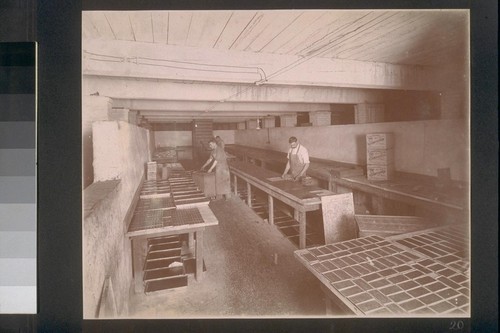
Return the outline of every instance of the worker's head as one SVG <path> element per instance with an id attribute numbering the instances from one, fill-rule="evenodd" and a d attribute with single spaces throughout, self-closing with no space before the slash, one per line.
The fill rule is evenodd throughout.
<path id="1" fill-rule="evenodd" d="M 211 139 L 209 142 L 209 146 L 211 149 L 215 149 L 217 144 L 216 143 L 215 139 Z"/>
<path id="2" fill-rule="evenodd" d="M 298 141 L 296 137 L 293 136 L 289 138 L 289 141 L 288 139 L 291 148 L 296 148 L 298 144 Z"/>

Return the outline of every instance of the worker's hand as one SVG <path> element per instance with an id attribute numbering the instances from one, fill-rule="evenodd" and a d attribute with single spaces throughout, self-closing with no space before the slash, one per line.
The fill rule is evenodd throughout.
<path id="1" fill-rule="evenodd" d="M 208 171 L 208 173 L 212 172 L 212 168 L 211 167 Z"/>
<path id="2" fill-rule="evenodd" d="M 282 174 L 281 177 L 283 179 L 287 178 L 286 177 L 286 174 Z"/>
<path id="3" fill-rule="evenodd" d="M 203 172 L 205 167 L 203 165 L 200 169 L 201 172 Z"/>

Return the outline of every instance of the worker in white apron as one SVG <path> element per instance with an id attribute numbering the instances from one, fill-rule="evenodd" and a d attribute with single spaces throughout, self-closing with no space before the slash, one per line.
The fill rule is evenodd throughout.
<path id="1" fill-rule="evenodd" d="M 290 148 L 289 148 L 287 156 L 288 160 L 284 171 L 282 175 L 283 180 L 291 177 L 292 181 L 298 181 L 305 176 L 310 163 L 309 159 L 309 155 L 307 149 L 298 142 L 297 138 L 292 136 L 289 139 Z M 288 175 L 289 170 L 291 174 L 289 177 Z"/>

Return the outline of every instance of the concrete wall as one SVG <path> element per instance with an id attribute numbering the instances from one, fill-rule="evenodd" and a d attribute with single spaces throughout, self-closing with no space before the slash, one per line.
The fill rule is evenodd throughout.
<path id="1" fill-rule="evenodd" d="M 126 315 L 128 311 L 128 302 L 130 289 L 132 285 L 132 270 L 130 241 L 124 236 L 128 225 L 127 214 L 131 206 L 131 203 L 144 175 L 145 164 L 149 159 L 149 146 L 147 130 L 122 121 L 100 121 L 93 124 L 94 175 L 97 182 L 88 188 L 95 187 L 111 179 L 119 179 L 120 183 L 112 189 L 108 189 L 104 198 L 96 202 L 90 213 L 84 218 L 83 229 L 83 280 L 84 302 L 84 318 L 91 318 L 95 316 L 105 277 L 110 275 L 119 315 Z"/>
<path id="2" fill-rule="evenodd" d="M 192 131 L 155 131 L 154 136 L 155 142 L 157 147 L 190 146 L 192 146 Z M 235 130 L 214 130 L 213 133 L 214 137 L 216 136 L 220 136 L 226 144 L 233 144 L 235 140 Z"/>
<path id="3" fill-rule="evenodd" d="M 83 186 L 85 188 L 93 182 L 93 177 L 94 177 L 92 164 L 93 158 L 92 135 L 92 122 L 106 120 L 108 119 L 108 114 L 112 107 L 112 101 L 110 98 L 101 96 L 82 96 L 82 142 Z"/>
<path id="4" fill-rule="evenodd" d="M 226 145 L 227 144 L 234 144 L 235 142 L 235 134 L 236 130 L 214 130 L 213 133 L 214 137 L 216 136 L 220 136 Z"/>
<path id="5" fill-rule="evenodd" d="M 192 131 L 155 131 L 154 134 L 155 142 L 157 147 L 164 147 L 185 146 L 192 146 Z"/>
<path id="6" fill-rule="evenodd" d="M 366 152 L 365 137 L 366 133 L 391 132 L 395 134 L 395 167 L 397 171 L 433 176 L 437 176 L 437 168 L 450 168 L 452 178 L 456 180 L 468 181 L 469 171 L 469 131 L 464 120 L 457 119 L 443 120 L 396 122 L 308 127 L 278 128 L 255 130 L 240 130 L 235 132 L 235 143 L 260 148 L 282 151 L 288 151 L 288 136 L 296 136 L 302 144 L 307 147 L 312 157 L 362 165 L 366 165 Z"/>

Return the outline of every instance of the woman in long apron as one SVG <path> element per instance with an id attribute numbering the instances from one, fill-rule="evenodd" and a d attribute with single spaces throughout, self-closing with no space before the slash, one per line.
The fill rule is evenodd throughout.
<path id="1" fill-rule="evenodd" d="M 215 191 L 218 198 L 224 197 L 226 200 L 230 198 L 231 194 L 230 187 L 230 175 L 229 168 L 227 162 L 227 157 L 223 147 L 218 145 L 215 140 L 210 140 L 209 144 L 212 151 L 209 158 L 201 168 L 202 170 L 213 161 L 213 162 L 208 171 L 208 172 L 212 172 L 215 167 Z"/>

